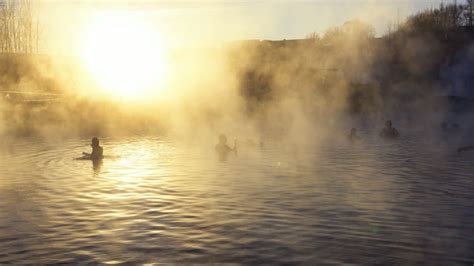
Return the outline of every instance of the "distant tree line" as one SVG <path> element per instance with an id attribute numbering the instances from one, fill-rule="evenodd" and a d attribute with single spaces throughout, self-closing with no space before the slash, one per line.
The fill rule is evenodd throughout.
<path id="1" fill-rule="evenodd" d="M 38 51 L 39 41 L 39 23 L 38 19 L 35 15 L 33 2 L 30 0 L 0 0 L 0 52 L 5 53 L 32 53 Z"/>
<path id="2" fill-rule="evenodd" d="M 240 81 L 239 90 L 244 99 L 249 114 L 262 116 L 277 104 L 289 98 L 296 99 L 305 111 L 309 113 L 325 110 L 372 114 L 381 111 L 399 113 L 405 110 L 421 113 L 424 106 L 419 103 L 429 99 L 437 99 L 441 92 L 453 93 L 449 91 L 452 78 L 448 72 L 471 60 L 462 56 L 466 54 L 474 40 L 474 0 L 470 0 L 463 3 L 443 4 L 436 8 L 427 9 L 409 17 L 383 36 L 376 38 L 374 26 L 358 20 L 351 20 L 339 26 L 328 29 L 323 35 L 313 31 L 307 35 L 305 40 L 262 41 L 243 42 L 230 49 L 230 63 Z M 464 89 L 457 81 L 457 90 Z M 284 107 L 280 115 L 285 116 Z"/>
<path id="3" fill-rule="evenodd" d="M 375 30 L 373 26 L 359 20 L 352 20 L 346 22 L 341 26 L 335 27 L 328 29 L 322 37 L 316 32 L 312 32 L 306 36 L 306 39 L 312 39 L 317 43 L 321 43 L 327 45 L 338 43 L 342 41 L 350 39 L 352 41 L 363 41 L 371 39 L 375 37 Z"/>
<path id="4" fill-rule="evenodd" d="M 465 4 L 458 4 L 456 0 L 453 4 L 443 4 L 442 2 L 438 8 L 425 10 L 409 17 L 407 19 L 399 28 L 395 33 L 424 33 L 443 34 L 464 29 L 473 30 L 474 22 L 473 18 L 474 16 L 474 0 L 466 0 Z"/>
<path id="5" fill-rule="evenodd" d="M 462 30 L 470 30 L 474 32 L 474 0 L 466 0 L 465 4 L 460 4 L 456 1 L 451 4 L 447 4 L 441 3 L 439 7 L 425 10 L 408 17 L 404 23 L 398 23 L 394 28 L 394 25 L 389 25 L 386 35 L 388 36 L 400 34 L 418 34 L 422 33 L 443 34 L 450 32 Z M 350 37 L 358 39 L 369 39 L 375 37 L 375 30 L 371 25 L 357 20 L 353 20 L 347 22 L 341 26 L 328 29 L 322 36 L 316 31 L 309 33 L 305 38 L 313 40 L 317 43 L 332 44 L 340 40 Z"/>

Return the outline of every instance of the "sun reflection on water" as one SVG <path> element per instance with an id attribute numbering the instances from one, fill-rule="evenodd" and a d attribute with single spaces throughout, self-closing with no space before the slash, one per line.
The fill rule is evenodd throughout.
<path id="1" fill-rule="evenodd" d="M 129 183 L 139 183 L 144 178 L 159 178 L 166 175 L 169 171 L 165 162 L 164 153 L 166 157 L 167 152 L 162 152 L 170 149 L 166 144 L 151 140 L 145 140 L 125 144 L 117 145 L 112 144 L 109 148 L 110 159 L 107 163 L 107 176 L 116 180 Z"/>
<path id="2" fill-rule="evenodd" d="M 219 162 L 210 146 L 208 154 L 199 148 L 180 145 L 171 140 L 135 137 L 118 139 L 100 138 L 105 154 L 103 169 L 96 175 L 91 175 L 91 161 L 71 159 L 84 150 L 84 145 L 75 140 L 59 145 L 36 143 L 15 146 L 13 153 L 0 156 L 5 165 L 0 170 L 0 248 L 7 256 L 0 256 L 0 264 L 21 264 L 42 251 L 37 263 L 51 263 L 51 247 L 62 246 L 67 248 L 54 253 L 54 262 L 85 262 L 91 264 L 117 261 L 121 263 L 142 264 L 164 258 L 163 262 L 173 262 L 178 256 L 184 264 L 198 257 L 200 262 L 208 262 L 209 257 L 227 257 L 249 264 L 254 263 L 264 253 L 284 261 L 288 256 L 280 251 L 294 248 L 296 258 L 288 263 L 305 262 L 307 253 L 313 253 L 328 247 L 328 254 L 342 253 L 356 256 L 367 265 L 374 261 L 372 254 L 355 254 L 361 247 L 360 243 L 385 251 L 407 252 L 406 247 L 421 254 L 457 254 L 465 251 L 472 241 L 465 239 L 471 229 L 457 223 L 466 217 L 466 210 L 472 209 L 471 193 L 472 189 L 472 157 L 453 157 L 445 161 L 428 155 L 416 157 L 416 163 L 406 164 L 400 157 L 411 157 L 410 153 L 403 149 L 396 155 L 377 156 L 391 149 L 384 144 L 367 147 L 320 147 L 322 151 L 292 155 L 283 147 L 252 151 L 241 148 L 238 155 L 225 163 Z M 245 250 L 248 261 L 236 254 L 235 250 Z M 449 182 L 444 175 L 449 172 Z M 82 254 L 91 254 L 86 259 Z"/>

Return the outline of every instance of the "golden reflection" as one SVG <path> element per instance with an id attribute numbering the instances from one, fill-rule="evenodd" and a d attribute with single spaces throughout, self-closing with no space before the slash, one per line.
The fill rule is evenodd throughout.
<path id="1" fill-rule="evenodd" d="M 113 178 L 122 182 L 131 183 L 139 182 L 144 178 L 154 177 L 158 178 L 161 176 L 165 175 L 168 170 L 163 163 L 163 159 L 158 156 L 157 148 L 153 143 L 147 142 L 142 143 L 132 143 L 110 148 L 110 155 L 115 158 L 110 160 L 107 166 L 108 175 Z"/>

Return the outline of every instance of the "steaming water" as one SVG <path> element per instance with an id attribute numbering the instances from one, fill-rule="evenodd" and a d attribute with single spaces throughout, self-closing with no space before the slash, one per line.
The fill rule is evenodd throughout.
<path id="1" fill-rule="evenodd" d="M 37 263 L 92 263 L 207 262 L 270 263 L 306 263 L 409 264 L 421 262 L 425 264 L 472 264 L 474 260 L 474 154 L 446 152 L 446 147 L 419 144 L 409 139 L 386 142 L 370 138 L 359 145 L 344 143 L 303 149 L 285 148 L 269 143 L 265 149 L 242 147 L 237 158 L 231 157 L 228 162 L 218 162 L 213 153 L 200 148 L 183 145 L 168 139 L 138 137 L 130 139 L 107 139 L 103 141 L 108 157 L 102 166 L 94 169 L 91 162 L 71 160 L 89 149 L 86 140 L 65 142 L 60 145 L 36 141 L 23 141 L 7 146 L 0 155 L 0 264 Z"/>

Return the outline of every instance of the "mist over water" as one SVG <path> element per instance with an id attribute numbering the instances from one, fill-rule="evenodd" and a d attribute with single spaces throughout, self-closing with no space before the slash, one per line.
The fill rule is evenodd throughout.
<path id="1" fill-rule="evenodd" d="M 356 19 L 328 29 L 324 34 L 310 33 L 306 39 L 273 41 L 255 40 L 218 43 L 210 47 L 180 46 L 153 51 L 143 40 L 161 41 L 155 31 L 140 30 L 131 41 L 114 29 L 114 42 L 107 38 L 111 19 L 131 31 L 148 20 L 124 12 L 96 12 L 104 15 L 96 33 L 92 21 L 89 29 L 96 40 L 87 40 L 86 55 L 49 55 L 2 53 L 0 61 L 0 264 L 49 263 L 223 263 L 263 264 L 468 264 L 473 262 L 474 158 L 472 151 L 457 152 L 457 148 L 474 145 L 474 96 L 471 84 L 474 58 L 472 29 L 457 25 L 431 31 L 424 20 L 439 13 L 421 13 L 410 18 L 396 30 L 376 39 L 373 26 Z M 90 152 L 91 137 L 99 137 L 105 156 L 102 161 L 76 160 L 85 152 Z M 215 152 L 221 133 L 226 136 L 229 147 L 237 147 L 223 160 Z M 388 119 L 400 133 L 400 138 L 388 139 L 378 137 Z M 353 127 L 360 139 L 348 138 Z"/>
<path id="2" fill-rule="evenodd" d="M 169 50 L 162 67 L 167 73 L 166 77 L 150 91 L 131 86 L 125 95 L 121 89 L 99 83 L 77 57 L 12 55 L 4 60 L 2 100 L 0 104 L 4 118 L 0 127 L 2 134 L 7 137 L 24 136 L 38 136 L 44 139 L 96 135 L 105 136 L 156 133 L 189 138 L 215 139 L 219 133 L 236 133 L 230 138 L 253 139 L 277 138 L 286 142 L 318 143 L 322 139 L 346 135 L 350 128 L 370 125 L 374 132 L 380 130 L 385 120 L 391 120 L 405 132 L 416 131 L 429 138 L 437 138 L 443 123 L 458 123 L 463 135 L 472 135 L 472 104 L 467 75 L 463 71 L 472 61 L 468 44 L 460 47 L 460 51 L 447 54 L 441 52 L 448 44 L 443 44 L 430 36 L 405 37 L 406 43 L 393 37 L 374 38 L 371 26 L 356 20 L 327 31 L 325 35 L 301 40 L 277 41 L 243 41 L 227 43 L 217 48 L 185 48 Z M 453 102 L 447 95 L 467 97 L 467 104 Z M 125 69 L 139 69 L 143 66 L 125 65 Z M 126 64 L 117 53 L 117 64 Z M 462 60 L 459 54 L 467 54 Z"/>
<path id="3" fill-rule="evenodd" d="M 90 161 L 75 161 L 70 159 L 85 149 L 88 139 L 70 139 L 58 145 L 40 141 L 20 141 L 1 153 L 0 236 L 1 263 L 27 263 L 33 256 L 38 263 L 136 263 L 167 262 L 184 263 L 237 262 L 246 264 L 261 263 L 306 263 L 311 262 L 372 264 L 388 260 L 394 263 L 464 264 L 472 261 L 472 207 L 472 155 L 460 156 L 455 153 L 443 154 L 441 147 L 434 149 L 409 138 L 387 143 L 372 137 L 355 146 L 347 142 L 337 146 L 324 144 L 302 151 L 281 147 L 270 141 L 265 149 L 241 148 L 239 156 L 225 163 L 217 162 L 215 154 L 204 149 L 167 138 L 145 137 L 105 138 L 102 145 L 107 152 L 103 165 L 95 169 Z"/>

